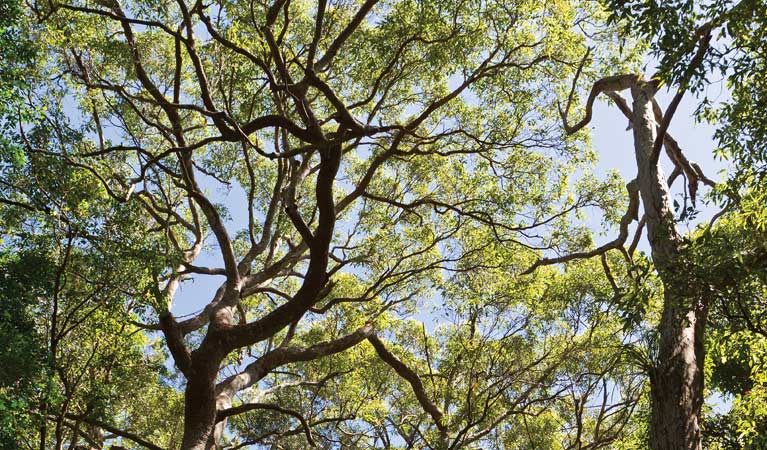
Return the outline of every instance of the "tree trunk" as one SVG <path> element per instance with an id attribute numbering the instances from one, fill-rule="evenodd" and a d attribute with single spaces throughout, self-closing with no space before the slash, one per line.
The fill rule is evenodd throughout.
<path id="1" fill-rule="evenodd" d="M 696 301 L 683 293 L 676 292 L 665 279 L 664 284 L 667 293 L 664 297 L 664 308 L 660 326 L 661 331 L 658 360 L 658 365 L 650 376 L 652 404 L 651 441 L 652 450 L 701 450 L 701 409 L 703 401 L 703 331 L 705 315 L 702 307 L 696 307 Z"/>
<path id="2" fill-rule="evenodd" d="M 192 371 L 188 377 L 185 392 L 184 430 L 182 441 L 181 450 L 207 450 L 213 441 L 213 435 L 217 410 L 216 402 L 215 384 L 219 358 L 198 357 L 193 359 Z"/>
<path id="3" fill-rule="evenodd" d="M 652 100 L 656 89 L 654 84 L 639 80 L 632 88 L 634 118 L 633 123 L 635 151 L 638 168 L 638 182 L 645 213 L 653 260 L 664 286 L 664 301 L 659 335 L 658 361 L 650 374 L 652 409 L 650 445 L 653 450 L 701 450 L 701 433 L 700 424 L 703 395 L 703 379 L 705 304 L 696 287 L 695 277 L 685 259 L 683 241 L 676 228 L 669 188 L 662 170 L 651 157 L 656 136 L 656 126 L 652 105 Z"/>

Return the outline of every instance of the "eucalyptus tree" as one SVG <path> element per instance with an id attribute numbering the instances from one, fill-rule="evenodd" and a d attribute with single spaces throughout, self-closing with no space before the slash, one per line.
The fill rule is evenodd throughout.
<path id="1" fill-rule="evenodd" d="M 729 172 L 727 185 L 722 185 L 722 199 L 730 202 L 739 200 L 746 190 L 750 190 L 752 195 L 763 195 L 763 186 L 767 143 L 765 118 L 760 109 L 767 99 L 767 86 L 763 75 L 767 62 L 765 55 L 767 48 L 767 19 L 763 13 L 767 5 L 761 0 L 739 1 L 682 1 L 655 3 L 638 1 L 624 2 L 608 2 L 613 18 L 626 24 L 625 33 L 649 40 L 653 54 L 659 62 L 658 77 L 674 88 L 679 87 L 697 96 L 700 102 L 698 112 L 700 118 L 717 126 L 714 137 L 718 145 L 717 154 L 736 163 L 738 168 Z M 698 40 L 709 34 L 706 51 L 696 58 Z M 728 95 L 718 95 L 723 89 Z"/>
<path id="2" fill-rule="evenodd" d="M 640 197 L 643 211 L 635 239 L 639 238 L 646 227 L 654 266 L 663 284 L 663 311 L 658 328 L 657 357 L 648 362 L 652 401 L 652 447 L 658 449 L 701 448 L 700 419 L 704 396 L 703 386 L 704 356 L 704 331 L 708 301 L 700 280 L 692 269 L 693 263 L 685 250 L 685 238 L 677 229 L 678 218 L 675 214 L 670 188 L 676 178 L 684 172 L 688 178 L 690 192 L 693 196 L 700 182 L 712 183 L 695 164 L 687 160 L 676 141 L 667 134 L 668 121 L 662 118 L 672 116 L 673 111 L 662 112 L 654 98 L 660 84 L 655 80 L 647 80 L 638 75 L 626 74 L 601 79 L 593 85 L 587 101 L 587 116 L 575 125 L 567 124 L 567 108 L 563 111 L 564 127 L 573 134 L 590 122 L 591 108 L 597 95 L 606 91 L 629 120 L 633 129 L 634 147 L 638 171 L 637 178 L 630 183 L 633 200 L 630 204 L 629 222 L 633 220 L 639 221 L 638 206 Z M 664 146 L 676 169 L 667 180 L 659 163 L 660 152 Z M 631 106 L 618 92 L 630 89 L 633 101 Z M 623 249 L 629 233 L 621 233 L 616 248 Z M 591 256 L 611 249 L 603 247 L 581 256 Z"/>
<path id="3" fill-rule="evenodd" d="M 627 35 L 648 39 L 659 62 L 659 71 L 647 80 L 642 75 L 614 73 L 593 83 L 588 82 L 585 118 L 573 125 L 568 118 L 578 82 L 561 110 L 565 130 L 574 134 L 590 122 L 595 99 L 604 92 L 628 119 L 633 135 L 638 174 L 633 189 L 638 202 L 641 197 L 643 215 L 634 208 L 633 219 L 639 223 L 630 251 L 646 229 L 654 266 L 663 284 L 663 312 L 657 327 L 656 353 L 648 364 L 652 403 L 650 446 L 655 449 L 701 449 L 706 329 L 710 309 L 721 313 L 721 292 L 730 289 L 714 283 L 723 266 L 755 267 L 765 254 L 759 231 L 764 229 L 762 206 L 764 197 L 764 115 L 759 112 L 765 97 L 763 69 L 765 50 L 763 1 L 732 2 L 609 2 L 613 19 L 624 26 Z M 702 117 L 720 121 L 716 135 L 721 146 L 718 154 L 733 158 L 738 164 L 727 183 L 716 186 L 697 165 L 686 158 L 679 143 L 667 131 L 682 97 L 688 92 L 699 93 L 708 85 L 708 75 L 718 70 L 726 77 L 733 96 L 721 106 L 704 99 L 699 110 Z M 737 214 L 746 215 L 745 228 L 737 231 L 745 236 L 756 236 L 742 253 L 720 250 L 718 261 L 711 258 L 712 249 L 701 251 L 719 214 L 702 232 L 684 236 L 676 227 L 694 208 L 697 190 L 702 183 L 713 188 L 715 198 L 726 199 L 727 209 L 745 205 Z M 685 199 L 691 199 L 693 207 L 677 217 L 670 193 L 671 186 L 680 175 L 686 180 Z M 664 84 L 677 91 L 664 111 L 654 97 Z M 664 147 L 674 170 L 667 179 L 658 163 Z M 592 256 L 611 249 L 604 246 L 592 252 L 572 257 Z M 630 105 L 619 93 L 630 89 L 632 100 Z M 629 235 L 622 232 L 618 248 L 622 249 Z M 736 234 L 728 234 L 733 241 L 740 239 Z"/>
<path id="4" fill-rule="evenodd" d="M 526 271 L 544 254 L 577 252 L 592 245 L 589 229 L 577 219 L 588 208 L 604 209 L 608 222 L 625 227 L 615 210 L 623 196 L 616 176 L 601 181 L 583 174 L 593 159 L 584 135 L 563 137 L 554 104 L 568 89 L 587 43 L 599 46 L 595 67 L 631 67 L 635 52 L 621 48 L 600 7 L 592 2 L 365 1 L 361 2 L 157 2 L 102 0 L 31 3 L 28 32 L 41 46 L 36 83 L 23 98 L 41 116 L 16 120 L 27 163 L 4 174 L 4 209 L 43 215 L 68 230 L 62 240 L 91 255 L 99 277 L 81 273 L 92 290 L 104 284 L 123 310 L 121 323 L 160 334 L 184 382 L 183 449 L 254 445 L 351 447 L 463 448 L 571 443 L 571 448 L 600 447 L 620 440 L 642 387 L 619 351 L 624 335 L 609 303 L 623 276 L 597 281 L 586 264 L 577 289 L 566 287 L 578 280 L 551 270 Z M 186 280 L 221 276 L 222 283 L 210 297 L 194 296 L 202 309 L 186 319 L 173 315 L 173 303 Z M 119 416 L 132 429 L 142 423 L 134 411 Z M 154 448 L 150 439 L 123 432 L 123 437 Z M 42 175 L 54 182 L 37 190 L 34 178 Z M 603 259 L 605 266 L 623 267 L 621 261 Z M 89 419 L 87 408 L 71 417 Z M 588 351 L 596 341 L 607 351 Z"/>

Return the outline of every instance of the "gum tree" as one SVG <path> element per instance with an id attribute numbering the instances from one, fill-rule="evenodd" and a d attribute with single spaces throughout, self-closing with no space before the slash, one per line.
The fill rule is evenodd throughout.
<path id="1" fill-rule="evenodd" d="M 614 20 L 622 25 L 626 35 L 647 39 L 659 63 L 657 72 L 649 80 L 640 75 L 616 74 L 593 83 L 588 94 L 585 119 L 569 126 L 567 117 L 572 99 L 572 93 L 562 113 L 565 129 L 573 134 L 590 122 L 594 99 L 603 92 L 628 119 L 632 128 L 637 170 L 636 188 L 644 213 L 633 218 L 639 221 L 634 243 L 646 228 L 654 266 L 663 285 L 662 315 L 657 326 L 656 355 L 648 365 L 652 404 L 650 446 L 654 449 L 702 449 L 706 333 L 709 311 L 727 316 L 733 300 L 721 295 L 740 283 L 729 276 L 725 282 L 720 276 L 726 266 L 757 269 L 765 253 L 760 237 L 763 229 L 765 122 L 760 110 L 765 97 L 763 69 L 765 63 L 764 2 L 643 2 L 608 2 Z M 685 93 L 700 94 L 709 84 L 709 78 L 722 74 L 733 96 L 719 105 L 702 96 L 699 117 L 717 123 L 718 155 L 733 159 L 737 168 L 729 174 L 728 182 L 715 186 L 696 163 L 686 160 L 678 142 L 667 132 L 678 106 Z M 715 187 L 713 198 L 726 206 L 712 221 L 692 235 L 683 235 L 676 226 L 694 209 L 699 184 Z M 685 206 L 677 218 L 669 189 L 680 175 L 688 181 L 684 189 Z M 664 111 L 654 98 L 663 85 L 676 92 Z M 674 170 L 667 179 L 658 163 L 664 147 Z M 713 223 L 725 213 L 732 215 L 722 230 L 716 230 Z M 727 234 L 734 245 L 725 252 L 717 240 Z M 632 102 L 627 102 L 619 93 L 629 90 Z M 734 222 L 739 232 L 727 232 Z M 759 294 L 746 301 L 759 302 Z M 693 202 L 688 210 L 687 199 Z"/>
<path id="2" fill-rule="evenodd" d="M 38 82 L 23 98 L 30 107 L 44 107 L 38 120 L 16 120 L 27 163 L 4 172 L 3 202 L 8 212 L 26 211 L 25 227 L 42 215 L 68 227 L 64 238 L 107 259 L 95 266 L 115 267 L 113 287 L 134 283 L 122 299 L 123 323 L 162 335 L 184 389 L 183 450 L 223 446 L 233 431 L 244 437 L 233 446 L 285 443 L 367 448 L 402 441 L 411 447 L 462 448 L 473 445 L 552 445 L 561 438 L 576 448 L 605 445 L 621 438 L 639 394 L 637 379 L 620 352 L 589 352 L 590 344 L 621 350 L 622 329 L 611 317 L 612 286 L 627 281 L 617 274 L 606 287 L 585 268 L 578 289 L 566 287 L 576 279 L 543 269 L 525 277 L 542 253 L 568 254 L 591 246 L 590 232 L 576 219 L 588 208 L 603 208 L 610 223 L 621 221 L 614 210 L 622 197 L 615 177 L 602 181 L 581 173 L 592 159 L 583 136 L 562 137 L 554 99 L 566 93 L 587 40 L 602 47 L 595 66 L 628 67 L 609 27 L 598 26 L 606 17 L 592 2 L 336 2 L 127 2 L 106 0 L 31 4 L 29 33 L 42 45 Z M 185 280 L 219 276 L 220 286 L 210 297 L 195 296 L 201 310 L 186 319 L 173 315 L 173 302 Z M 65 183 L 37 186 L 34 177 L 47 171 L 50 181 L 72 171 Z M 96 197 L 69 202 L 84 187 Z M 79 410 L 72 417 L 87 420 L 89 410 Z"/>

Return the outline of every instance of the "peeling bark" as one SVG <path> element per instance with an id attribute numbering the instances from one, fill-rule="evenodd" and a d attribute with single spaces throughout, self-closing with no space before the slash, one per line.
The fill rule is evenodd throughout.
<path id="1" fill-rule="evenodd" d="M 703 382 L 705 302 L 698 292 L 694 277 L 684 256 L 684 241 L 676 229 L 669 188 L 662 170 L 652 156 L 657 127 L 653 110 L 654 84 L 640 81 L 632 87 L 634 122 L 633 130 L 640 191 L 645 212 L 646 222 L 653 260 L 664 286 L 664 301 L 661 321 L 657 363 L 650 374 L 652 409 L 650 444 L 653 450 L 701 450 L 701 409 L 703 401 Z"/>
<path id="2" fill-rule="evenodd" d="M 577 132 L 590 122 L 595 97 L 602 92 L 614 100 L 621 112 L 629 118 L 634 140 L 634 146 L 638 172 L 637 183 L 644 211 L 639 227 L 646 226 L 653 262 L 664 287 L 664 298 L 656 360 L 649 372 L 651 391 L 651 420 L 650 447 L 654 450 L 701 450 L 701 410 L 703 402 L 703 389 L 704 339 L 707 299 L 700 287 L 690 261 L 686 257 L 685 241 L 677 230 L 668 181 L 658 163 L 658 148 L 664 143 L 678 173 L 696 173 L 690 193 L 694 195 L 698 181 L 713 184 L 683 156 L 676 141 L 666 132 L 671 117 L 664 117 L 654 99 L 658 84 L 633 75 L 621 75 L 604 78 L 594 83 L 586 105 L 586 117 L 573 126 L 568 124 L 567 117 L 573 96 L 572 91 L 564 110 L 560 108 L 564 129 L 569 134 Z M 542 264 L 596 255 L 589 252 L 537 263 Z M 632 109 L 617 92 L 630 89 L 633 100 Z M 604 246 L 594 252 L 603 253 L 610 247 Z M 635 242 L 630 247 L 629 253 L 633 253 Z M 622 222 L 621 238 L 625 226 Z"/>

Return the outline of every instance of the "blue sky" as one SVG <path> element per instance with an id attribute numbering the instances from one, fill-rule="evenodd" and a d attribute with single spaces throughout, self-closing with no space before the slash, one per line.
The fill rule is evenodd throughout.
<path id="1" fill-rule="evenodd" d="M 627 129 L 628 122 L 618 110 L 602 100 L 596 104 L 591 126 L 594 147 L 600 157 L 596 172 L 603 173 L 610 169 L 618 169 L 625 180 L 629 180 L 635 177 L 637 169 L 634 156 L 632 132 Z M 676 139 L 688 159 L 698 163 L 709 178 L 715 181 L 722 181 L 721 171 L 727 168 L 727 163 L 714 158 L 715 142 L 713 136 L 716 127 L 706 123 L 696 123 L 694 113 L 699 100 L 687 94 L 683 99 L 671 123 L 669 131 Z M 660 106 L 665 109 L 674 94 L 662 90 L 657 96 Z M 719 94 L 715 84 L 710 90 L 709 94 L 714 101 L 723 101 L 727 94 L 723 92 Z M 701 218 L 708 218 L 716 209 L 712 207 L 702 207 Z M 661 160 L 667 176 L 671 169 L 669 162 L 664 156 Z M 676 184 L 681 186 L 680 179 Z"/>

